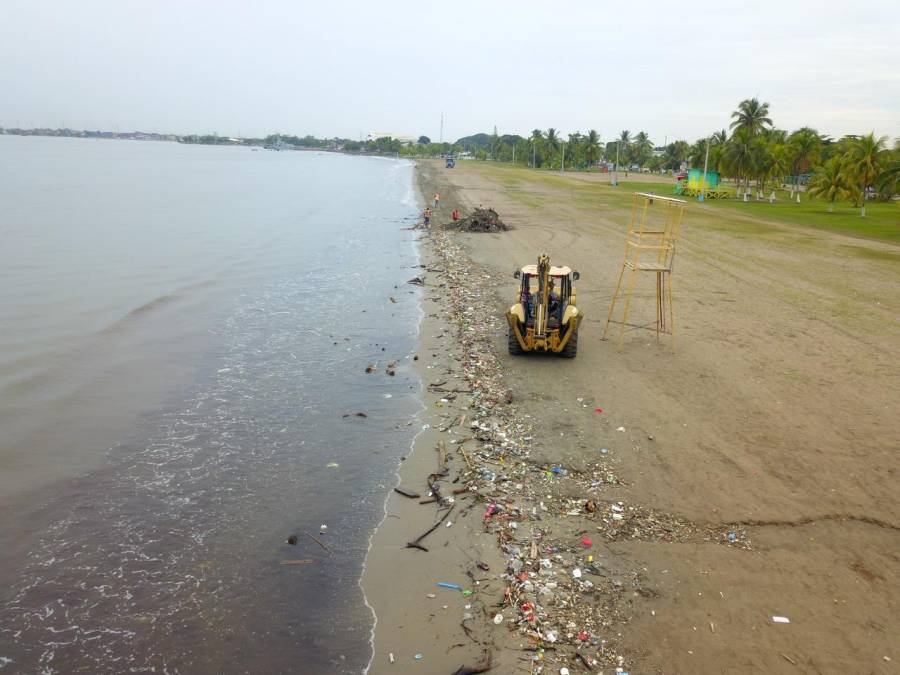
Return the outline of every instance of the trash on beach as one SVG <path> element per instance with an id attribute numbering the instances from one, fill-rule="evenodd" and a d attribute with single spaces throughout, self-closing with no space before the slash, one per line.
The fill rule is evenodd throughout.
<path id="1" fill-rule="evenodd" d="M 393 296 L 389 296 L 389 299 L 391 303 L 397 303 L 397 301 Z"/>
<path id="2" fill-rule="evenodd" d="M 597 413 L 603 413 L 603 409 L 599 407 L 595 407 L 594 412 Z"/>
<path id="3" fill-rule="evenodd" d="M 504 619 L 503 615 L 498 613 L 494 616 L 493 620 L 493 624 L 498 625 L 502 623 Z"/>
<path id="4" fill-rule="evenodd" d="M 786 617 L 780 616 L 773 616 L 772 618 L 773 622 L 777 623 L 788 624 L 790 623 L 790 619 Z"/>
<path id="5" fill-rule="evenodd" d="M 471 232 L 497 232 L 506 231 L 510 229 L 499 217 L 496 211 L 491 208 L 484 209 L 479 207 L 474 209 L 470 215 L 445 225 L 446 228 Z"/>
<path id="6" fill-rule="evenodd" d="M 339 464 L 336 462 L 329 462 L 326 466 L 326 468 L 339 468 Z"/>
<path id="7" fill-rule="evenodd" d="M 626 430 L 624 426 L 621 426 L 616 428 L 616 431 L 621 432 L 625 432 Z"/>
<path id="8" fill-rule="evenodd" d="M 425 279 L 422 277 L 417 277 L 414 277 L 413 278 L 408 280 L 406 283 L 416 285 L 420 285 L 424 286 L 425 284 Z"/>
<path id="9" fill-rule="evenodd" d="M 365 369 L 365 373 L 369 374 L 373 373 L 376 369 L 376 365 L 374 364 L 368 364 Z"/>
<path id="10" fill-rule="evenodd" d="M 453 590 L 461 591 L 462 587 L 458 584 L 447 582 L 436 582 L 436 586 Z"/>
<path id="11" fill-rule="evenodd" d="M 288 545 L 296 545 L 298 541 L 298 539 L 297 535 L 290 535 L 287 540 Z"/>
<path id="12" fill-rule="evenodd" d="M 328 529 L 326 524 L 321 524 L 319 530 L 321 534 L 322 534 L 326 533 L 327 529 Z"/>
<path id="13" fill-rule="evenodd" d="M 280 561 L 280 565 L 287 566 L 310 564 L 315 561 L 312 559 L 292 559 L 288 560 L 284 560 Z"/>
<path id="14" fill-rule="evenodd" d="M 421 496 L 419 493 L 410 491 L 400 487 L 395 487 L 394 491 L 408 498 L 417 499 Z"/>
<path id="15" fill-rule="evenodd" d="M 413 657 L 417 660 L 422 660 L 424 657 L 422 653 L 416 653 Z"/>

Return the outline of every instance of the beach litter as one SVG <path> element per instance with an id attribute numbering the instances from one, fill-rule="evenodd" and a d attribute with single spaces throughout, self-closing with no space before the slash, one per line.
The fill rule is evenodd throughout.
<path id="1" fill-rule="evenodd" d="M 421 542 L 457 507 L 455 522 L 473 513 L 472 529 L 479 528 L 495 542 L 502 564 L 471 600 L 482 612 L 467 612 L 474 622 L 483 617 L 482 630 L 500 632 L 489 638 L 468 627 L 467 636 L 483 644 L 499 639 L 508 648 L 529 652 L 534 668 L 567 668 L 579 660 L 589 671 L 625 669 L 625 658 L 616 650 L 622 625 L 630 615 L 634 596 L 652 597 L 656 590 L 646 587 L 646 574 L 640 567 L 604 560 L 605 544 L 638 540 L 649 542 L 706 542 L 750 549 L 746 533 L 732 525 L 700 524 L 621 501 L 615 456 L 606 448 L 584 457 L 555 437 L 552 449 L 544 447 L 535 429 L 537 422 L 516 406 L 519 398 L 512 396 L 495 349 L 498 336 L 506 333 L 506 320 L 495 310 L 494 277 L 474 265 L 446 228 L 432 228 L 422 235 L 430 242 L 439 276 L 428 281 L 441 305 L 447 327 L 441 339 L 452 338 L 452 366 L 434 361 L 429 392 L 438 396 L 446 422 L 432 425 L 447 440 L 438 446 L 438 470 L 424 478 L 430 494 L 422 503 L 437 505 L 436 521 L 427 532 L 406 546 L 427 551 Z M 475 569 L 488 570 L 475 556 L 466 574 L 477 585 Z M 471 596 L 473 591 L 446 581 L 436 585 Z M 580 400 L 590 411 L 603 412 L 592 400 Z M 462 666 L 455 675 L 485 671 Z M 490 651 L 476 668 L 490 666 Z M 450 487 L 460 501 L 449 504 Z"/>
<path id="2" fill-rule="evenodd" d="M 462 591 L 462 587 L 457 584 L 449 582 L 436 582 L 436 586 L 453 590 Z"/>
<path id="3" fill-rule="evenodd" d="M 469 232 L 499 232 L 506 231 L 510 229 L 499 217 L 496 211 L 491 208 L 482 208 L 478 207 L 473 210 L 471 214 L 457 221 L 445 224 L 444 228 Z"/>

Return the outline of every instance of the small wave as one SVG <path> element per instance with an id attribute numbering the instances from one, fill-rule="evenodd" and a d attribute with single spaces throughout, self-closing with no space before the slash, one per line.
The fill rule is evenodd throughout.
<path id="1" fill-rule="evenodd" d="M 173 291 L 158 296 L 129 311 L 124 315 L 92 333 L 88 339 L 94 339 L 113 336 L 127 329 L 135 322 L 152 313 L 171 306 L 188 299 L 193 293 L 201 289 L 214 286 L 216 282 L 210 279 L 185 285 Z"/>

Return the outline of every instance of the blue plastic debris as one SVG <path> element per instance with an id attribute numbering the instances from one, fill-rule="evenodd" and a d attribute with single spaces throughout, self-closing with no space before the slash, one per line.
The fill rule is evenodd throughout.
<path id="1" fill-rule="evenodd" d="M 453 590 L 461 591 L 462 587 L 456 584 L 447 582 L 437 582 L 436 585 L 440 587 L 447 588 Z"/>

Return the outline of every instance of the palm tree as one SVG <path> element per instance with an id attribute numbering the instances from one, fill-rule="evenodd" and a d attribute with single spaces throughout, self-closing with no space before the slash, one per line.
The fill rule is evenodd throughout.
<path id="1" fill-rule="evenodd" d="M 707 138 L 702 138 L 697 140 L 694 144 L 690 146 L 689 153 L 689 162 L 692 167 L 699 167 L 703 165 L 706 157 Z"/>
<path id="2" fill-rule="evenodd" d="M 769 111 L 769 104 L 766 102 L 762 103 L 755 97 L 740 102 L 737 109 L 731 115 L 734 120 L 729 127 L 732 129 L 746 131 L 748 138 L 752 139 L 766 126 L 773 126 L 772 120 L 768 117 Z"/>
<path id="3" fill-rule="evenodd" d="M 888 152 L 886 149 L 887 137 L 876 138 L 873 133 L 857 138 L 851 146 L 848 154 L 846 167 L 861 188 L 862 200 L 861 217 L 865 217 L 865 201 L 869 188 L 874 186 Z"/>
<path id="4" fill-rule="evenodd" d="M 733 134 L 726 148 L 724 157 L 726 164 L 735 176 L 738 194 L 740 192 L 741 180 L 744 176 L 744 171 L 747 170 L 747 176 L 751 173 L 749 169 L 753 158 L 754 145 L 749 133 L 745 128 L 741 128 Z M 747 184 L 749 187 L 749 178 Z"/>
<path id="5" fill-rule="evenodd" d="M 788 139 L 788 146 L 792 155 L 792 168 L 796 177 L 795 182 L 790 189 L 792 198 L 796 187 L 799 192 L 799 178 L 800 174 L 809 172 L 810 167 L 819 163 L 821 155 L 822 140 L 817 131 L 808 127 L 804 127 L 792 133 Z"/>
<path id="6" fill-rule="evenodd" d="M 580 165 L 583 160 L 582 152 L 583 148 L 583 140 L 584 138 L 580 132 L 576 132 L 568 134 L 568 140 L 565 146 L 565 152 L 569 165 L 573 167 Z"/>
<path id="7" fill-rule="evenodd" d="M 590 167 L 593 166 L 597 159 L 600 150 L 599 146 L 600 136 L 596 130 L 590 129 L 585 139 L 585 155 Z"/>
<path id="8" fill-rule="evenodd" d="M 838 158 L 832 158 L 811 178 L 808 191 L 809 197 L 822 197 L 828 201 L 828 212 L 833 214 L 833 204 L 837 198 L 843 199 L 849 196 L 850 192 L 843 166 Z"/>
<path id="9" fill-rule="evenodd" d="M 792 163 L 791 149 L 785 144 L 776 142 L 771 144 L 771 150 L 772 164 L 770 174 L 772 178 L 777 178 L 780 184 L 782 178 L 790 172 Z"/>
<path id="10" fill-rule="evenodd" d="M 560 150 L 560 143 L 561 143 L 558 132 L 555 128 L 549 128 L 546 133 L 545 138 L 545 145 L 548 150 L 548 160 L 550 164 L 550 168 L 552 169 L 554 164 L 553 155 Z"/>
<path id="11" fill-rule="evenodd" d="M 640 131 L 634 138 L 632 145 L 632 156 L 639 166 L 643 167 L 652 152 L 653 144 L 646 132 Z"/>
<path id="12" fill-rule="evenodd" d="M 664 155 L 666 168 L 671 168 L 675 169 L 679 167 L 680 163 L 688 158 L 690 147 L 686 141 L 682 140 L 678 140 L 671 143 L 666 146 Z"/>
<path id="13" fill-rule="evenodd" d="M 558 150 L 560 146 L 560 142 L 558 133 L 555 128 L 549 128 L 546 133 L 546 140 L 548 147 L 554 150 Z"/>
<path id="14" fill-rule="evenodd" d="M 543 132 L 539 129 L 534 129 L 531 136 L 532 162 L 532 168 L 536 168 L 538 161 L 538 148 L 543 138 Z"/>
<path id="15" fill-rule="evenodd" d="M 879 192 L 885 193 L 885 197 L 890 198 L 895 191 L 897 181 L 900 180 L 900 160 L 894 160 L 890 165 L 879 174 L 876 183 Z"/>

